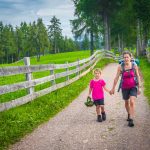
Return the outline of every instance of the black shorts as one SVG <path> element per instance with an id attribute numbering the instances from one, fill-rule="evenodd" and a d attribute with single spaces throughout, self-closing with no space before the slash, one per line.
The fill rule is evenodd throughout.
<path id="1" fill-rule="evenodd" d="M 97 99 L 99 100 L 94 100 L 94 102 L 95 106 L 100 105 L 104 105 L 104 99 Z"/>
<path id="2" fill-rule="evenodd" d="M 124 100 L 127 100 L 131 97 L 129 96 L 133 96 L 137 97 L 137 89 L 138 88 L 134 87 L 130 89 L 122 89 L 122 96 Z"/>

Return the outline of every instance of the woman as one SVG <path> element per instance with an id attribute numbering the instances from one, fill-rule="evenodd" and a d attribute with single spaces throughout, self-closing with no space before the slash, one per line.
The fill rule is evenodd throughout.
<path id="1" fill-rule="evenodd" d="M 124 53 L 123 51 L 123 56 L 124 62 L 118 66 L 116 77 L 115 77 L 112 89 L 111 90 L 111 94 L 114 94 L 116 85 L 118 81 L 120 74 L 122 75 L 121 83 L 122 95 L 123 98 L 125 102 L 125 107 L 128 114 L 128 119 L 127 117 L 128 125 L 129 127 L 133 127 L 134 125 L 133 119 L 134 115 L 135 104 L 135 100 L 137 96 L 137 93 L 139 96 L 140 92 L 140 88 L 141 86 L 140 82 L 140 78 L 137 65 L 134 64 L 136 63 L 132 63 L 131 58 L 132 56 L 130 52 L 126 51 Z M 136 80 L 137 78 L 137 82 Z"/>

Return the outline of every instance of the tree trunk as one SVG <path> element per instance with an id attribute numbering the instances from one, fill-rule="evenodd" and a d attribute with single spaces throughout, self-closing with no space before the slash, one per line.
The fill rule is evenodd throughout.
<path id="1" fill-rule="evenodd" d="M 148 38 L 147 37 L 147 28 L 144 28 L 143 34 L 142 47 L 140 53 L 141 54 L 143 54 L 143 50 L 144 52 L 146 50 Z"/>
<path id="2" fill-rule="evenodd" d="M 56 38 L 54 41 L 54 53 L 56 54 L 57 53 L 56 44 Z"/>
<path id="3" fill-rule="evenodd" d="M 37 62 L 41 61 L 40 60 L 40 49 L 38 48 L 36 48 L 37 53 L 36 57 L 37 55 Z"/>
<path id="4" fill-rule="evenodd" d="M 109 45 L 108 46 L 108 50 L 112 49 L 111 48 L 111 33 L 110 24 L 108 23 L 109 28 L 108 32 L 109 31 L 108 37 L 108 41 Z"/>
<path id="5" fill-rule="evenodd" d="M 45 50 L 43 48 L 42 53 L 44 57 L 45 54 Z"/>
<path id="6" fill-rule="evenodd" d="M 13 59 L 14 61 L 13 57 L 13 53 L 12 56 L 11 62 L 13 63 Z"/>
<path id="7" fill-rule="evenodd" d="M 105 45 L 104 48 L 105 50 L 109 50 L 110 46 L 109 45 L 109 33 L 108 20 L 108 16 L 105 12 L 104 14 L 104 41 Z"/>
<path id="8" fill-rule="evenodd" d="M 118 50 L 121 54 L 121 43 L 120 34 L 118 34 Z"/>
<path id="9" fill-rule="evenodd" d="M 124 48 L 123 35 L 122 33 L 121 40 L 121 54 L 123 52 Z"/>
<path id="10" fill-rule="evenodd" d="M 19 62 L 20 58 L 20 49 L 18 47 L 18 51 L 17 54 L 18 56 L 17 57 Z"/>
<path id="11" fill-rule="evenodd" d="M 91 30 L 90 35 L 90 39 L 91 39 L 90 43 L 90 47 L 91 51 L 90 50 L 91 54 L 91 56 L 94 52 L 94 43 L 93 36 L 93 32 Z"/>
<path id="12" fill-rule="evenodd" d="M 38 61 L 40 61 L 40 48 L 38 48 Z"/>
<path id="13" fill-rule="evenodd" d="M 140 51 L 141 47 L 140 49 L 140 22 L 138 18 L 137 23 L 137 36 L 136 49 L 136 56 L 138 57 L 140 53 L 141 49 Z"/>
<path id="14" fill-rule="evenodd" d="M 139 30 L 140 34 L 139 39 L 140 44 L 140 48 L 142 48 L 143 42 L 143 26 L 142 22 L 139 22 L 139 28 L 140 32 Z"/>
<path id="15" fill-rule="evenodd" d="M 8 52 L 6 49 L 6 55 L 7 63 L 9 63 L 9 59 Z"/>

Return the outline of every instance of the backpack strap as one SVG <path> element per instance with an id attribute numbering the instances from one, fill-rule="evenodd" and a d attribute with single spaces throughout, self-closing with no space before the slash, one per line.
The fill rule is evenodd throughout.
<path id="1" fill-rule="evenodd" d="M 121 64 L 122 74 L 125 70 L 124 68 L 125 64 L 123 61 Z"/>
<path id="2" fill-rule="evenodd" d="M 119 92 L 122 86 L 123 78 L 123 72 L 125 71 L 124 66 L 125 65 L 123 61 L 120 65 L 121 65 L 121 70 L 122 68 L 121 73 L 121 77 L 118 89 L 118 93 Z"/>
<path id="3" fill-rule="evenodd" d="M 135 66 L 137 66 L 136 62 L 132 62 L 132 69 L 134 72 L 134 78 L 136 85 L 138 85 L 138 81 L 136 73 Z"/>

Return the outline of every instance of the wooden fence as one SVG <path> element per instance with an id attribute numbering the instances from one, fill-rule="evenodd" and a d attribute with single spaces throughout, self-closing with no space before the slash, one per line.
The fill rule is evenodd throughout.
<path id="1" fill-rule="evenodd" d="M 108 51 L 101 50 L 97 50 L 91 57 L 71 63 L 61 64 L 57 64 L 37 65 L 30 65 L 30 58 L 28 57 L 24 58 L 25 66 L 7 67 L 1 67 L 0 70 L 0 76 L 8 76 L 20 74 L 25 74 L 26 78 L 26 81 L 13 84 L 6 85 L 0 86 L 0 95 L 7 93 L 13 92 L 17 91 L 21 89 L 27 89 L 29 93 L 25 96 L 18 98 L 17 99 L 2 103 L 0 103 L 0 112 L 18 106 L 22 105 L 31 101 L 37 98 L 38 97 L 42 96 L 58 89 L 66 86 L 72 83 L 80 78 L 90 72 L 96 64 L 101 58 L 108 58 L 119 59 L 119 57 L 115 57 L 113 53 Z M 47 70 L 51 71 L 49 76 L 48 76 L 37 79 L 33 79 L 32 77 L 32 73 L 35 72 L 40 72 L 45 71 Z M 35 92 L 34 90 L 34 86 L 42 84 L 47 82 L 51 82 L 52 84 L 51 86 L 45 89 Z M 62 77 L 66 77 L 66 81 L 57 84 L 56 85 L 55 80 Z M 54 74 L 54 70 L 56 70 L 57 69 L 65 69 L 66 71 L 59 73 Z M 70 74 L 71 76 L 72 74 L 76 74 L 75 78 L 69 79 Z M 76 67 L 75 69 L 69 70 L 70 67 Z M 87 71 L 84 69 L 88 67 Z M 80 72 L 83 71 L 82 73 Z"/>

